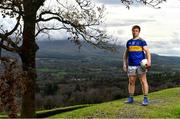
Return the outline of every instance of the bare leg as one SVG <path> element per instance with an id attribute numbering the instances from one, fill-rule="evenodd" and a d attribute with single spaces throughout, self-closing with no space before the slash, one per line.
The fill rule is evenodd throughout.
<path id="1" fill-rule="evenodd" d="M 128 89 L 130 95 L 133 95 L 135 91 L 135 88 L 136 76 L 129 76 L 129 80 Z"/>
<path id="2" fill-rule="evenodd" d="M 142 87 L 142 91 L 144 95 L 147 95 L 149 90 L 148 82 L 147 81 L 146 74 L 145 73 L 140 75 L 139 74 L 139 78 L 141 82 Z"/>

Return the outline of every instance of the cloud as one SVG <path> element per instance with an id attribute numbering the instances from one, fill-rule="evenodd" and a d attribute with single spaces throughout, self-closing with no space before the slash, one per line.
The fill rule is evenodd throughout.
<path id="1" fill-rule="evenodd" d="M 139 7 L 131 6 L 130 10 L 124 7 L 120 4 L 116 4 L 113 0 L 111 4 L 105 1 L 106 12 L 106 16 L 104 25 L 106 29 L 109 34 L 113 34 L 114 36 L 119 38 L 118 41 L 125 45 L 128 39 L 132 37 L 131 33 L 131 29 L 133 25 L 137 24 L 141 26 L 142 31 L 141 32 L 141 37 L 145 39 L 147 42 L 150 48 L 153 53 L 168 55 L 176 55 L 180 54 L 180 49 L 178 45 L 180 42 L 180 16 L 179 12 L 180 8 L 180 1 L 178 0 L 172 0 L 164 3 L 160 5 L 162 9 L 155 9 L 150 7 L 144 6 Z"/>
<path id="2" fill-rule="evenodd" d="M 98 2 L 105 4 L 120 4 L 122 2 L 119 0 L 95 0 Z"/>
<path id="3" fill-rule="evenodd" d="M 116 27 L 123 26 L 129 26 L 133 24 L 138 24 L 148 22 L 154 22 L 157 20 L 149 19 L 126 19 L 122 20 L 119 21 L 117 20 L 115 21 L 111 21 L 107 23 L 106 22 L 106 26 Z"/>
<path id="4" fill-rule="evenodd" d="M 120 0 L 93 0 L 98 4 L 104 4 L 106 9 L 105 14 L 104 23 L 100 26 L 102 27 L 106 30 L 108 34 L 112 35 L 117 38 L 120 43 L 125 45 L 128 39 L 132 37 L 131 33 L 131 29 L 133 25 L 137 24 L 141 26 L 142 31 L 141 32 L 141 37 L 145 39 L 149 45 L 150 49 L 153 53 L 168 55 L 176 55 L 180 54 L 180 48 L 178 44 L 180 44 L 180 16 L 179 12 L 180 8 L 180 1 L 178 0 L 169 0 L 166 2 L 162 4 L 160 4 L 161 8 L 162 9 L 154 9 L 154 8 L 142 5 L 143 6 L 133 6 L 132 5 L 130 9 L 128 9 L 123 5 L 122 4 Z M 56 39 L 60 39 L 68 37 L 66 31 L 62 31 L 58 32 L 56 31 L 54 32 L 50 32 L 52 38 Z M 9 19 L 2 19 L 1 16 L 0 19 L 2 21 L 0 24 L 4 24 L 4 28 L 7 29 L 11 29 L 15 23 L 13 20 Z M 46 7 L 51 8 L 54 4 L 50 0 L 46 0 Z M 65 3 L 66 0 L 61 1 Z M 41 36 L 39 37 L 43 37 L 45 36 Z"/>

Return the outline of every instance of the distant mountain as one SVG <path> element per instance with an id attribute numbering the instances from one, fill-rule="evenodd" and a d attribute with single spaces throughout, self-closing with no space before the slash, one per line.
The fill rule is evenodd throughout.
<path id="1" fill-rule="evenodd" d="M 96 48 L 96 49 L 89 44 L 84 42 L 83 41 L 82 46 L 80 50 L 78 48 L 75 44 L 68 40 L 49 40 L 47 41 L 39 41 L 38 44 L 40 48 L 37 55 L 38 58 L 61 58 L 66 57 L 70 58 L 75 57 L 79 58 L 92 57 L 102 57 L 102 58 L 106 57 L 118 59 L 120 61 L 122 61 L 123 51 L 124 53 L 124 47 L 122 46 L 117 46 L 117 52 L 115 53 L 111 53 L 111 52 Z M 180 57 L 168 56 L 161 56 L 157 54 L 152 54 L 152 63 L 159 65 L 157 64 L 168 66 L 176 66 L 180 64 Z"/>
<path id="2" fill-rule="evenodd" d="M 122 62 L 122 58 L 124 50 L 124 47 L 119 45 L 118 47 L 117 45 L 117 52 L 113 53 L 109 51 L 104 51 L 106 50 L 96 48 L 96 49 L 91 45 L 85 42 L 82 42 L 82 46 L 79 50 L 78 48 L 79 47 L 72 42 L 68 40 L 46 40 L 44 41 L 39 41 L 37 42 L 40 48 L 37 53 L 37 58 L 52 58 L 71 59 L 85 59 L 90 58 L 93 60 L 94 58 L 98 58 L 102 60 L 108 59 L 109 60 L 113 59 L 113 61 L 115 60 L 119 62 Z M 152 63 L 155 65 L 167 66 L 171 67 L 180 68 L 180 57 L 168 56 L 161 56 L 157 54 L 152 54 Z M 3 51 L 2 55 L 12 55 L 17 56 L 16 54 Z"/>
<path id="3" fill-rule="evenodd" d="M 38 44 L 40 48 L 38 52 L 38 57 L 54 57 L 54 54 L 56 54 L 56 56 L 62 55 L 75 56 L 116 56 L 120 54 L 121 55 L 124 48 L 120 46 L 121 47 L 117 46 L 118 48 L 118 52 L 114 54 L 108 51 L 102 50 L 104 49 L 95 48 L 91 45 L 85 42 L 82 42 L 82 46 L 79 50 L 78 48 L 79 47 L 72 42 L 68 40 L 50 40 L 48 41 L 39 41 Z"/>

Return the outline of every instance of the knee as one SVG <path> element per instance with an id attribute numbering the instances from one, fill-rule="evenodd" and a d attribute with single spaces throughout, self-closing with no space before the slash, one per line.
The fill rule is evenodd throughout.
<path id="1" fill-rule="evenodd" d="M 135 81 L 131 80 L 129 81 L 129 85 L 135 85 Z"/>
<path id="2" fill-rule="evenodd" d="M 141 80 L 141 84 L 146 85 L 147 84 L 147 80 Z"/>

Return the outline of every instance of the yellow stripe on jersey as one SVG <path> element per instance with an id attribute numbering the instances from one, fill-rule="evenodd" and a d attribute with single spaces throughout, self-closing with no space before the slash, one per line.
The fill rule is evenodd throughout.
<path id="1" fill-rule="evenodd" d="M 129 46 L 128 49 L 128 51 L 143 51 L 142 47 L 140 46 Z"/>

